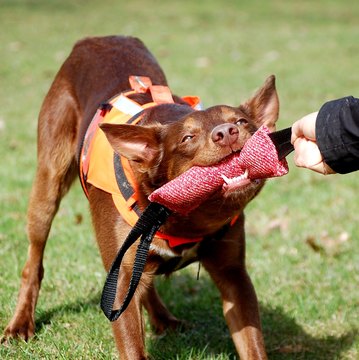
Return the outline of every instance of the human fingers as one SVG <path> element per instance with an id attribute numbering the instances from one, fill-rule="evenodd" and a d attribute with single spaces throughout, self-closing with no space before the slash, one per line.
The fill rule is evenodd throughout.
<path id="1" fill-rule="evenodd" d="M 329 174 L 333 174 L 335 173 L 324 161 L 317 145 L 314 141 L 309 140 L 305 138 L 298 138 L 294 143 L 295 152 L 294 153 L 294 161 L 296 166 L 308 169 L 325 175 Z"/>
<path id="2" fill-rule="evenodd" d="M 303 137 L 301 137 L 296 139 L 294 143 L 295 152 L 294 153 L 294 159 L 297 166 L 309 168 L 318 164 L 323 161 L 321 154 L 318 147 L 316 143 Z"/>
<path id="3" fill-rule="evenodd" d="M 315 141 L 316 138 L 315 129 L 316 120 L 318 112 L 313 112 L 303 117 L 295 122 L 292 126 L 292 135 L 291 139 L 292 145 L 299 137 L 304 137 L 310 140 Z"/>

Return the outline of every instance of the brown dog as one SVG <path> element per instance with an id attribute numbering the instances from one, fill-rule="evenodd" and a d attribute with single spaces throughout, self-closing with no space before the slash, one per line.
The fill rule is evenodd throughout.
<path id="1" fill-rule="evenodd" d="M 152 55 L 139 40 L 127 37 L 88 38 L 78 42 L 58 73 L 45 99 L 40 113 L 38 127 L 38 166 L 29 204 L 28 219 L 29 254 L 23 272 L 16 312 L 5 330 L 5 338 L 16 337 L 27 339 L 34 334 L 34 313 L 43 274 L 43 254 L 52 221 L 64 196 L 77 175 L 77 151 L 86 130 L 99 104 L 129 88 L 128 78 L 131 74 L 149 76 L 154 84 L 167 85 L 165 75 Z M 152 243 L 146 267 L 135 295 L 126 311 L 112 326 L 121 359 L 146 359 L 142 318 L 142 304 L 146 308 L 153 327 L 159 332 L 176 327 L 179 322 L 164 306 L 153 285 L 153 275 L 160 273 L 169 273 L 194 261 L 200 261 L 209 273 L 221 293 L 224 315 L 237 350 L 242 359 L 266 359 L 255 292 L 245 267 L 244 206 L 259 193 L 264 181 L 255 181 L 227 194 L 219 192 L 187 216 L 172 215 L 160 231 L 166 234 L 188 238 L 201 237 L 203 241 L 170 248 L 167 241 L 156 237 Z M 175 103 L 156 106 L 146 110 L 139 125 L 122 125 L 104 126 L 103 130 L 115 151 L 128 159 L 137 185 L 139 208 L 144 209 L 148 203 L 147 196 L 154 190 L 194 165 L 210 165 L 216 163 L 233 152 L 240 151 L 246 141 L 260 125 L 265 124 L 273 131 L 278 115 L 279 105 L 273 75 L 253 97 L 238 107 L 215 106 L 203 111 L 196 111 L 178 97 L 174 97 Z M 115 255 L 131 228 L 121 217 L 115 207 L 110 194 L 88 184 L 88 193 L 94 228 L 105 269 L 109 269 Z M 120 278 L 118 289 L 118 305 L 127 289 L 132 267 L 134 253 L 132 249 L 126 255 Z M 149 93 L 130 95 L 140 104 L 152 101 Z M 226 226 L 236 215 L 239 219 L 231 226 Z"/>

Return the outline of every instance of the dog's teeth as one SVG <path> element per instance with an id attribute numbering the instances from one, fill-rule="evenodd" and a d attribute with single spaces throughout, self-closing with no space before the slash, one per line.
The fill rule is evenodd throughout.
<path id="1" fill-rule="evenodd" d="M 230 179 L 226 176 L 225 175 L 221 175 L 221 176 L 226 183 L 229 184 L 231 180 L 232 179 Z"/>
<path id="2" fill-rule="evenodd" d="M 232 178 L 228 178 L 228 177 L 222 174 L 221 176 L 225 182 L 225 183 L 229 185 L 234 183 L 248 178 L 248 171 L 247 168 L 243 174 L 237 177 Z"/>

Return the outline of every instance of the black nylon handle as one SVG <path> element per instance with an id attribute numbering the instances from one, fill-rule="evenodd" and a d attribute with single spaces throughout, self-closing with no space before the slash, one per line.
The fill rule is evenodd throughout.
<path id="1" fill-rule="evenodd" d="M 278 155 L 278 159 L 281 160 L 294 150 L 294 146 L 291 143 L 291 127 L 280 130 L 268 134 L 276 148 Z"/>
<path id="2" fill-rule="evenodd" d="M 106 316 L 111 321 L 115 321 L 125 311 L 131 300 L 135 292 L 141 277 L 146 262 L 149 249 L 155 233 L 166 220 L 172 212 L 164 206 L 157 203 L 150 203 L 144 211 L 127 237 L 119 251 L 109 271 L 103 288 L 101 300 L 101 308 Z M 131 277 L 127 292 L 119 309 L 113 310 L 113 306 L 116 298 L 118 280 L 121 262 L 125 254 L 139 237 L 141 237 L 140 242 L 137 249 Z"/>

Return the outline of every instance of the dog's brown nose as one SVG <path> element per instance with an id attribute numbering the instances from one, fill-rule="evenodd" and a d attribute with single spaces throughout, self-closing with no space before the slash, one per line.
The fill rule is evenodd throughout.
<path id="1" fill-rule="evenodd" d="M 238 128 L 233 124 L 227 124 L 229 123 L 225 124 L 222 124 L 215 127 L 212 131 L 211 137 L 213 142 L 218 144 L 221 146 L 230 146 L 236 142 L 238 140 L 239 132 Z"/>

